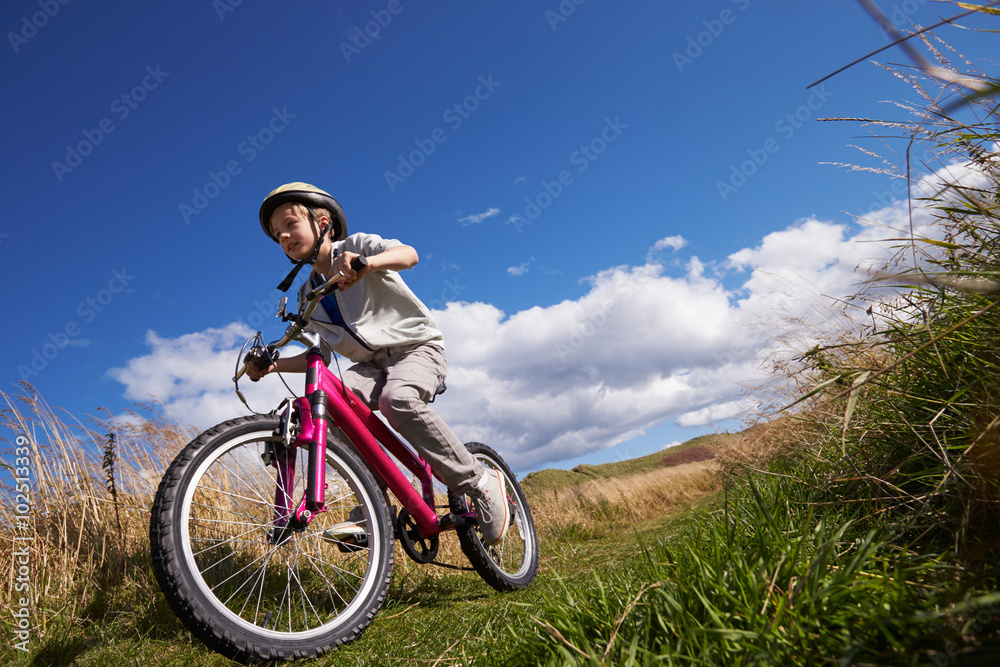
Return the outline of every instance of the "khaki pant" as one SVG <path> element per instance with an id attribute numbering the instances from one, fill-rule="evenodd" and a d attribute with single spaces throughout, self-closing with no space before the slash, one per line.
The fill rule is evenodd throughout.
<path id="1" fill-rule="evenodd" d="M 483 465 L 474 458 L 445 422 L 428 404 L 444 381 L 447 370 L 447 361 L 444 351 L 436 345 L 425 344 L 410 348 L 384 350 L 371 361 L 356 364 L 343 373 L 343 382 L 371 409 L 379 409 L 387 423 L 413 446 L 442 481 L 453 491 L 459 494 L 467 494 L 485 471 Z"/>

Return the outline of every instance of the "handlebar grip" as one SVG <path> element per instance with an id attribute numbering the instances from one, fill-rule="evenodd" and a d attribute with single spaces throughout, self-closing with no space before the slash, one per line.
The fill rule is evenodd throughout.
<path id="1" fill-rule="evenodd" d="M 252 363 L 258 368 L 262 370 L 267 368 L 277 361 L 280 356 L 280 350 L 276 349 L 270 344 L 264 348 L 257 347 L 252 349 L 244 358 L 244 369 L 240 370 L 245 370 L 246 366 Z M 255 382 L 259 380 L 251 379 Z"/>
<path id="2" fill-rule="evenodd" d="M 368 263 L 367 257 L 359 255 L 351 261 L 350 265 L 351 269 L 357 272 L 364 268 Z"/>

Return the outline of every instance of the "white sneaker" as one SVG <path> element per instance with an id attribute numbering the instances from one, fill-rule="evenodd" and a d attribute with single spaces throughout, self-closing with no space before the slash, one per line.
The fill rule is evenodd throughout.
<path id="1" fill-rule="evenodd" d="M 488 469 L 483 477 L 471 491 L 468 495 L 474 505 L 485 545 L 492 546 L 503 539 L 509 527 L 511 516 L 505 482 L 501 473 L 493 469 Z"/>
<path id="2" fill-rule="evenodd" d="M 342 522 L 328 528 L 321 533 L 322 539 L 337 545 L 339 550 L 346 553 L 367 547 L 367 530 L 365 521 L 360 507 L 354 507 L 350 512 L 348 521 Z"/>

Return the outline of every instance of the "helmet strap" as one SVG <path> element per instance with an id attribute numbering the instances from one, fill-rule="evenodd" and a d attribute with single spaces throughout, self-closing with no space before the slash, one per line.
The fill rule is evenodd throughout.
<path id="1" fill-rule="evenodd" d="M 324 238 L 332 227 L 332 222 L 326 230 L 321 231 L 314 246 L 311 257 L 300 261 L 288 258 L 295 266 L 282 282 L 277 287 L 278 290 L 285 292 L 289 289 L 298 273 L 306 264 L 312 265 L 317 260 Z M 319 224 L 312 209 L 308 209 L 310 219 L 318 228 Z"/>

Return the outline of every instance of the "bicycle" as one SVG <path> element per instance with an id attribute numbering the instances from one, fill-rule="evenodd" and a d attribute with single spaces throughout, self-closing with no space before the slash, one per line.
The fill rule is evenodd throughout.
<path id="1" fill-rule="evenodd" d="M 150 536 L 153 570 L 167 601 L 187 629 L 213 650 L 243 663 L 315 657 L 361 636 L 383 605 L 392 576 L 397 539 L 409 558 L 420 564 L 435 563 L 442 531 L 455 530 L 463 553 L 484 581 L 500 592 L 529 586 L 537 573 L 539 549 L 530 509 L 517 480 L 499 454 L 482 443 L 467 443 L 468 450 L 485 465 L 500 471 L 507 485 L 512 519 L 504 540 L 488 548 L 483 542 L 473 508 L 466 498 L 449 491 L 447 511 L 439 516 L 434 498 L 434 476 L 427 463 L 402 442 L 325 364 L 317 336 L 303 331 L 320 299 L 337 288 L 338 274 L 306 295 L 295 315 L 286 314 L 284 298 L 277 315 L 290 323 L 282 338 L 264 346 L 258 333 L 234 376 L 237 395 L 246 403 L 238 384 L 251 360 L 265 366 L 277 358 L 281 347 L 296 339 L 308 347 L 308 363 L 303 396 L 287 399 L 269 414 L 242 417 L 221 423 L 196 437 L 177 455 L 160 482 L 151 511 Z M 419 493 L 386 451 L 414 475 L 421 488 Z M 397 513 L 384 489 L 390 490 L 402 507 Z M 338 429 L 353 447 L 346 446 L 333 429 Z"/>

